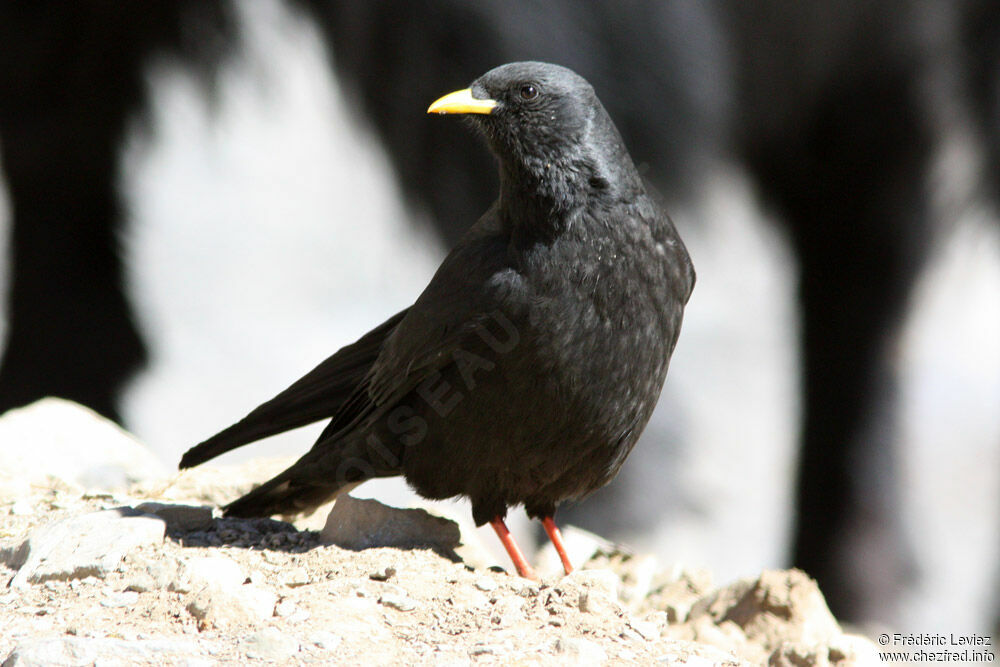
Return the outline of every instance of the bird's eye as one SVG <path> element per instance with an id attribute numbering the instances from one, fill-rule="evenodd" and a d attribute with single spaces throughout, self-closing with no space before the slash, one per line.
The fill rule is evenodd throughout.
<path id="1" fill-rule="evenodd" d="M 522 99 L 526 100 L 530 100 L 534 98 L 539 94 L 535 86 L 530 84 L 528 84 L 521 87 L 519 92 Z"/>

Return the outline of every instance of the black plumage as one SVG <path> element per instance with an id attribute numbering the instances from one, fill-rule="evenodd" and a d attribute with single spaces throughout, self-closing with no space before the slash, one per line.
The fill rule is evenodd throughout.
<path id="1" fill-rule="evenodd" d="M 541 518 L 561 551 L 552 517 L 559 501 L 583 496 L 607 483 L 615 475 L 641 433 L 658 399 L 694 280 L 692 263 L 671 221 L 648 194 L 617 131 L 588 82 L 569 70 L 553 64 L 513 63 L 489 71 L 466 89 L 441 98 L 428 111 L 468 114 L 500 162 L 500 197 L 452 250 L 416 302 L 329 359 L 236 424 L 189 450 L 181 460 L 181 468 L 193 466 L 243 444 L 324 418 L 332 418 L 313 448 L 290 468 L 226 507 L 227 516 L 293 514 L 325 502 L 350 485 L 372 478 L 401 475 L 426 498 L 469 497 L 476 525 L 491 521 L 510 551 L 503 521 L 509 507 L 523 504 L 529 516 Z M 530 568 L 511 551 L 520 572 L 530 574 Z"/>

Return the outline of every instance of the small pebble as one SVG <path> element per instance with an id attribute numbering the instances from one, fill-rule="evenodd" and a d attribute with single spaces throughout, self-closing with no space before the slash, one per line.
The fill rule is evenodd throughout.
<path id="1" fill-rule="evenodd" d="M 384 593 L 379 599 L 379 604 L 405 612 L 411 611 L 416 608 L 416 603 L 411 599 L 407 597 L 390 593 Z"/>
<path id="2" fill-rule="evenodd" d="M 30 501 L 23 499 L 18 499 L 9 509 L 9 514 L 17 516 L 25 516 L 34 514 L 34 506 Z"/>
<path id="3" fill-rule="evenodd" d="M 644 639 L 648 641 L 656 640 L 660 638 L 660 631 L 654 623 L 647 621 L 642 621 L 634 620 L 629 623 L 630 627 Z"/>
<path id="4" fill-rule="evenodd" d="M 580 638 L 561 638 L 556 641 L 554 649 L 556 654 L 564 656 L 566 661 L 578 665 L 602 665 L 607 659 L 607 654 L 601 645 L 593 641 Z"/>
<path id="5" fill-rule="evenodd" d="M 248 658 L 258 658 L 277 661 L 286 660 L 299 651 L 299 644 L 294 638 L 284 634 L 272 627 L 267 627 L 249 636 L 246 640 L 247 647 L 246 654 Z"/>
<path id="6" fill-rule="evenodd" d="M 275 606 L 274 613 L 275 616 L 284 617 L 289 617 L 297 611 L 297 607 L 293 601 L 286 599 L 280 602 Z"/>
<path id="7" fill-rule="evenodd" d="M 113 594 L 101 601 L 102 606 L 110 608 L 116 608 L 134 605 L 139 600 L 139 593 L 134 591 L 124 591 L 124 592 Z"/>
<path id="8" fill-rule="evenodd" d="M 285 586 L 292 587 L 297 587 L 307 585 L 311 583 L 308 573 L 304 567 L 297 567 L 287 572 L 283 577 L 283 582 Z"/>
<path id="9" fill-rule="evenodd" d="M 468 653 L 472 656 L 487 655 L 500 655 L 505 652 L 503 647 L 495 645 L 477 644 L 470 649 Z"/>
<path id="10" fill-rule="evenodd" d="M 479 579 L 474 583 L 475 587 L 481 591 L 487 592 L 492 591 L 497 588 L 497 583 L 491 578 L 484 577 Z"/>
<path id="11" fill-rule="evenodd" d="M 327 650 L 334 650 L 339 647 L 342 641 L 341 637 L 327 631 L 319 631 L 312 634 L 309 639 L 311 643 L 320 648 Z"/>
<path id="12" fill-rule="evenodd" d="M 518 595 L 522 597 L 535 597 L 539 595 L 540 591 L 540 587 L 535 584 L 526 584 L 518 591 Z"/>

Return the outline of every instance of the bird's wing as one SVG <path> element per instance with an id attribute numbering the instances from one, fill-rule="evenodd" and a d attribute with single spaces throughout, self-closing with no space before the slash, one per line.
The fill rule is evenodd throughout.
<path id="1" fill-rule="evenodd" d="M 366 377 L 346 399 L 314 446 L 315 455 L 339 456 L 339 444 L 395 406 L 400 399 L 453 361 L 456 350 L 470 351 L 481 345 L 482 327 L 495 330 L 512 326 L 504 317 L 501 307 L 511 300 L 511 287 L 496 278 L 509 272 L 505 237 L 501 232 L 492 208 L 466 234 L 445 259 L 426 288 L 386 338 Z"/>
<path id="2" fill-rule="evenodd" d="M 374 405 L 390 405 L 447 365 L 454 363 L 454 353 L 480 343 L 476 335 L 485 325 L 497 329 L 496 318 L 506 319 L 504 312 L 517 297 L 510 294 L 513 289 L 503 277 L 517 274 L 509 265 L 506 236 L 499 232 L 494 213 L 491 209 L 471 230 L 446 258 L 427 287 L 386 341 L 378 358 L 372 366 L 368 389 L 370 399 Z"/>
<path id="3" fill-rule="evenodd" d="M 226 507 L 226 516 L 263 516 L 279 513 L 297 513 L 327 501 L 348 486 L 372 477 L 399 474 L 399 458 L 392 451 L 386 459 L 381 452 L 371 450 L 368 438 L 376 421 L 427 378 L 454 361 L 454 350 L 474 347 L 470 338 L 485 318 L 496 317 L 498 301 L 489 284 L 492 278 L 503 271 L 506 253 L 502 236 L 495 233 L 488 214 L 467 235 L 446 258 L 426 289 L 409 309 L 395 318 L 364 378 L 345 399 L 313 447 L 288 469 Z"/>
<path id="4" fill-rule="evenodd" d="M 339 414 L 366 377 L 379 354 L 385 340 L 406 316 L 405 309 L 371 331 L 354 343 L 341 349 L 278 395 L 255 409 L 240 421 L 187 451 L 180 462 L 180 468 L 192 467 L 242 445 Z"/>

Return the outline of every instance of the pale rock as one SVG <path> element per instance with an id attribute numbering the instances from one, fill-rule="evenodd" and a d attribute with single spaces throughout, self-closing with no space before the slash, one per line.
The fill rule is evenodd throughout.
<path id="1" fill-rule="evenodd" d="M 163 553 L 153 554 L 145 554 L 141 550 L 126 557 L 125 577 L 125 586 L 126 590 L 141 592 L 170 589 L 177 577 L 179 565 L 176 559 Z"/>
<path id="2" fill-rule="evenodd" d="M 277 600 L 277 595 L 248 583 L 234 590 L 211 588 L 202 591 L 187 605 L 187 609 L 192 616 L 198 620 L 200 629 L 215 628 L 224 629 L 246 624 L 252 625 L 272 617 Z"/>
<path id="3" fill-rule="evenodd" d="M 622 568 L 618 571 L 621 581 L 619 592 L 621 602 L 634 609 L 642 605 L 650 591 L 654 577 L 659 567 L 658 559 L 653 555 L 637 555 L 628 557 Z"/>
<path id="4" fill-rule="evenodd" d="M 862 636 L 850 634 L 843 634 L 829 641 L 828 654 L 831 663 L 837 667 L 864 667 L 880 665 L 885 663 L 880 658 L 878 647 L 869 639 Z"/>
<path id="5" fill-rule="evenodd" d="M 403 612 L 407 612 L 416 609 L 416 602 L 405 595 L 393 592 L 385 592 L 379 598 L 379 603 L 383 605 Z"/>
<path id="6" fill-rule="evenodd" d="M 296 639 L 287 635 L 272 627 L 267 627 L 251 635 L 244 640 L 246 656 L 252 659 L 260 659 L 276 661 L 286 661 L 299 652 L 300 646 Z"/>
<path id="7" fill-rule="evenodd" d="M 692 620 L 704 615 L 711 617 L 715 623 L 720 624 L 724 621 L 731 621 L 740 627 L 748 640 L 761 646 L 769 653 L 785 642 L 807 645 L 823 644 L 841 634 L 841 629 L 830 612 L 815 581 L 799 570 L 782 571 L 765 571 L 756 580 L 746 579 L 706 596 L 693 605 L 689 615 Z"/>
<path id="8" fill-rule="evenodd" d="M 320 541 L 325 544 L 332 544 L 345 549 L 358 550 L 376 547 L 417 548 L 432 548 L 447 553 L 453 552 L 461 540 L 459 526 L 452 521 L 433 515 L 422 509 L 401 509 L 392 507 L 375 500 L 354 498 L 348 494 L 343 494 L 337 499 L 320 534 Z"/>
<path id="9" fill-rule="evenodd" d="M 608 570 L 577 570 L 563 578 L 560 582 L 560 586 L 566 586 L 579 590 L 578 604 L 580 611 L 600 615 L 617 613 L 620 609 L 618 598 L 618 590 L 621 582 L 616 574 Z"/>
<path id="10" fill-rule="evenodd" d="M 222 556 L 205 556 L 190 559 L 183 563 L 179 569 L 175 580 L 169 586 L 170 590 L 183 593 L 196 592 L 206 589 L 216 589 L 226 591 L 234 591 L 243 585 L 247 578 L 244 572 L 236 562 L 229 558 Z"/>
<path id="11" fill-rule="evenodd" d="M 19 498 L 10 506 L 9 513 L 14 516 L 29 516 L 35 513 L 36 509 L 33 503 L 24 498 Z"/>
<path id="12" fill-rule="evenodd" d="M 275 593 L 251 584 L 246 584 L 247 578 L 240 566 L 230 559 L 222 556 L 208 556 L 191 559 L 182 565 L 175 580 L 170 586 L 170 590 L 195 594 L 194 598 L 187 606 L 188 611 L 199 621 L 199 628 L 226 628 L 245 623 L 253 624 L 272 617 L 278 600 Z"/>
<path id="13" fill-rule="evenodd" d="M 138 592 L 132 591 L 124 591 L 117 593 L 113 593 L 101 601 L 101 605 L 108 608 L 130 607 L 134 605 L 138 602 L 139 596 Z"/>
<path id="14" fill-rule="evenodd" d="M 554 652 L 569 664 L 583 667 L 602 665 L 607 659 L 607 653 L 601 645 L 593 641 L 581 638 L 560 638 L 555 642 Z"/>
<path id="15" fill-rule="evenodd" d="M 524 613 L 525 599 L 518 597 L 509 596 L 499 598 L 493 606 L 490 616 L 490 622 L 493 626 L 500 627 L 509 627 L 524 619 L 525 615 Z"/>
<path id="16" fill-rule="evenodd" d="M 19 548 L 8 554 L 8 565 L 19 569 L 10 585 L 15 588 L 22 588 L 32 583 L 39 583 L 51 579 L 80 579 L 90 576 L 101 578 L 118 566 L 127 553 L 141 546 L 162 544 L 165 528 L 164 521 L 129 508 L 118 508 L 69 517 L 35 530 Z"/>
<path id="17" fill-rule="evenodd" d="M 126 640 L 103 638 L 62 637 L 29 640 L 15 647 L 3 663 L 1 667 L 57 667 L 96 664 L 121 665 L 148 664 L 177 664 L 181 659 L 197 657 L 206 646 L 198 642 L 172 639 Z"/>
<path id="18" fill-rule="evenodd" d="M 771 667 L 873 667 L 885 663 L 880 659 L 877 647 L 868 639 L 853 635 L 841 635 L 824 644 L 811 645 L 788 642 L 777 648 L 770 656 L 767 665 Z"/>
<path id="19" fill-rule="evenodd" d="M 496 581 L 487 577 L 483 577 L 478 579 L 474 582 L 474 586 L 479 590 L 484 592 L 488 592 L 492 591 L 496 589 L 497 585 Z"/>
<path id="20" fill-rule="evenodd" d="M 309 642 L 320 648 L 331 651 L 336 650 L 343 641 L 339 636 L 327 631 L 318 631 L 310 635 Z"/>
<path id="21" fill-rule="evenodd" d="M 310 584 L 312 580 L 307 570 L 302 567 L 292 567 L 280 575 L 279 579 L 282 584 L 287 587 L 294 588 Z"/>
<path id="22" fill-rule="evenodd" d="M 684 667 L 750 667 L 761 663 L 748 661 L 714 646 L 686 641 L 671 641 L 662 647 L 662 652 L 656 656 L 657 662 L 666 665 L 684 665 Z"/>
<path id="23" fill-rule="evenodd" d="M 648 621 L 634 620 L 629 621 L 629 626 L 643 639 L 647 641 L 652 641 L 660 638 L 660 632 L 656 624 Z"/>
<path id="24" fill-rule="evenodd" d="M 168 474 L 167 469 L 149 449 L 114 423 L 81 405 L 60 398 L 46 398 L 21 408 L 12 409 L 0 416 L 0 457 L 0 470 L 17 470 L 22 479 L 42 481 L 49 475 L 80 485 L 86 489 L 109 489 L 124 488 L 137 481 L 162 477 Z"/>

